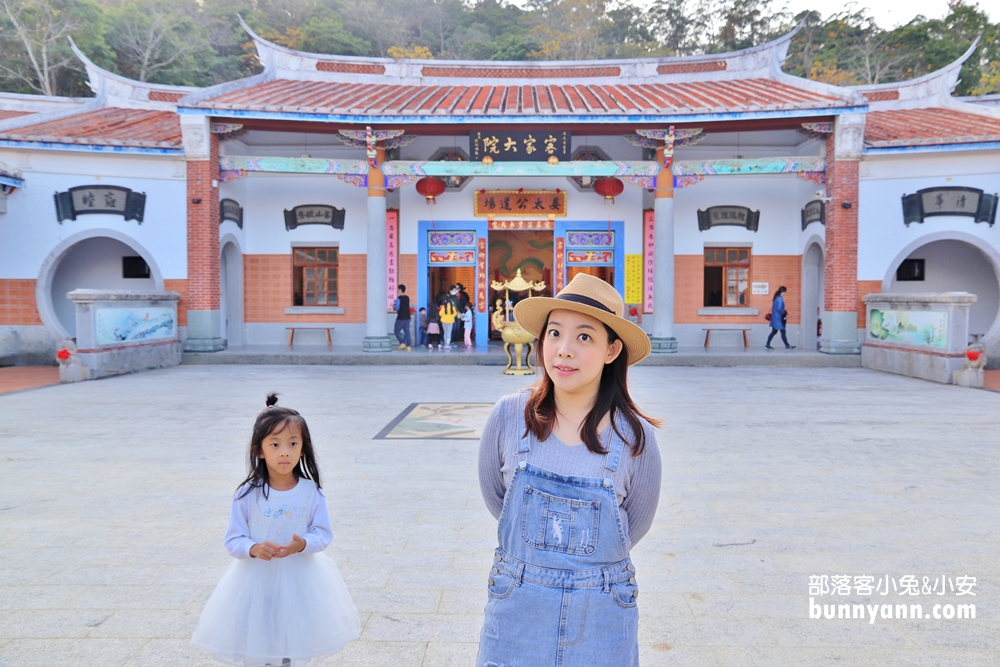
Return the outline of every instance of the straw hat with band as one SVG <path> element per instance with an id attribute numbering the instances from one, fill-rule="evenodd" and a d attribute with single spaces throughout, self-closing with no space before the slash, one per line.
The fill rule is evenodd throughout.
<path id="1" fill-rule="evenodd" d="M 519 325 L 539 339 L 550 312 L 557 309 L 565 309 L 585 314 L 595 318 L 614 330 L 623 343 L 628 365 L 633 364 L 647 357 L 651 351 L 651 344 L 648 336 L 642 328 L 623 317 L 624 303 L 620 294 L 608 283 L 596 277 L 582 273 L 576 275 L 570 283 L 554 297 L 533 297 L 524 299 L 514 306 L 514 317 Z"/>

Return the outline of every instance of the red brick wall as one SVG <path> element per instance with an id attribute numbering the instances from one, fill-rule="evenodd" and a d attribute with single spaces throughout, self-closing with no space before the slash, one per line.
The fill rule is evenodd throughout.
<path id="1" fill-rule="evenodd" d="M 32 279 L 0 279 L 0 325 L 41 325 L 42 321 L 38 312 L 35 296 L 36 281 Z"/>
<path id="2" fill-rule="evenodd" d="M 351 255 L 343 254 L 339 255 L 338 278 L 338 306 L 345 309 L 345 314 L 287 315 L 283 311 L 293 305 L 292 262 L 291 254 L 279 255 L 248 255 L 243 255 L 244 285 L 244 319 L 246 323 L 257 322 L 264 323 L 329 322 L 362 323 L 366 321 L 366 256 L 362 254 Z"/>
<path id="3" fill-rule="evenodd" d="M 704 255 L 675 255 L 675 324 L 767 324 L 762 315 L 770 310 L 772 296 L 778 287 L 784 285 L 788 290 L 785 295 L 789 324 L 799 324 L 801 314 L 797 305 L 801 296 L 801 273 L 802 257 L 798 255 L 751 255 L 751 282 L 769 282 L 769 295 L 750 295 L 750 307 L 760 310 L 757 316 L 698 315 L 698 310 L 704 307 Z"/>
<path id="4" fill-rule="evenodd" d="M 220 260 L 219 237 L 219 188 L 212 186 L 212 181 L 219 181 L 219 143 L 217 134 L 210 134 L 210 160 L 187 162 L 187 209 L 188 299 L 187 308 L 201 311 L 220 310 L 220 286 L 219 282 Z M 201 199 L 199 204 L 192 203 L 192 199 Z"/>
<path id="5" fill-rule="evenodd" d="M 863 329 L 866 325 L 866 304 L 862 301 L 862 297 L 868 294 L 876 294 L 881 292 L 882 284 L 882 280 L 866 280 L 862 281 L 858 281 L 858 299 L 857 303 L 858 321 L 858 327 Z"/>
<path id="6" fill-rule="evenodd" d="M 164 289 L 167 291 L 173 291 L 179 293 L 182 297 L 178 304 L 178 326 L 187 326 L 187 285 L 188 281 L 185 279 L 164 279 Z"/>
<path id="7" fill-rule="evenodd" d="M 411 303 L 415 304 L 418 292 L 417 258 L 417 254 L 399 254 L 399 276 L 400 284 L 406 285 L 407 289 L 407 293 L 411 299 Z"/>
<path id="8" fill-rule="evenodd" d="M 828 203 L 825 236 L 825 255 L 824 308 L 830 312 L 856 312 L 858 300 L 857 260 L 858 246 L 858 161 L 836 161 L 834 138 L 832 134 L 827 140 L 827 161 L 826 184 L 827 194 L 832 200 Z M 850 202 L 852 208 L 846 209 L 841 205 L 845 202 Z"/>

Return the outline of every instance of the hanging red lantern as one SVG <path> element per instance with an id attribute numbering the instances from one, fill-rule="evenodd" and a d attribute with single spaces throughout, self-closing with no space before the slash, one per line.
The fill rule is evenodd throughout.
<path id="1" fill-rule="evenodd" d="M 441 178 L 433 177 L 424 177 L 417 181 L 416 185 L 416 189 L 419 194 L 425 197 L 428 204 L 436 204 L 436 197 L 444 192 L 446 188 L 445 182 Z"/>
<path id="2" fill-rule="evenodd" d="M 611 199 L 613 204 L 614 198 L 622 193 L 624 189 L 624 185 L 622 181 L 614 177 L 603 177 L 596 180 L 593 185 L 594 191 L 605 199 Z"/>

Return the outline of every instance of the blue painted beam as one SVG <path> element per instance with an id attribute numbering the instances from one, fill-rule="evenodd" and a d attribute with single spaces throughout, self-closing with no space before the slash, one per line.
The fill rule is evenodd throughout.
<path id="1" fill-rule="evenodd" d="M 553 114 L 524 116 L 496 115 L 451 116 L 443 115 L 387 115 L 333 114 L 202 108 L 196 107 L 178 107 L 177 112 L 185 115 L 208 116 L 220 118 L 281 120 L 359 124 L 411 124 L 442 125 L 540 125 L 555 126 L 569 124 L 604 124 L 613 123 L 644 124 L 689 123 L 756 120 L 829 116 L 868 112 L 867 105 L 842 107 L 828 107 L 804 109 L 685 114 L 559 115 Z"/>

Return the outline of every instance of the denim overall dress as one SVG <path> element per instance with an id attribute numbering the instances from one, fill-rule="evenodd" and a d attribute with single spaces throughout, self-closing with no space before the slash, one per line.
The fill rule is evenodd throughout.
<path id="1" fill-rule="evenodd" d="M 476 667 L 638 667 L 638 631 L 637 587 L 612 477 L 621 463 L 627 444 L 612 430 L 612 440 L 603 467 L 603 478 L 565 476 L 533 466 L 528 460 L 535 437 L 530 431 L 518 443 L 518 464 L 504 499 L 498 530 L 499 544 L 488 581 L 488 598 Z M 628 427 L 619 422 L 618 429 L 627 434 Z"/>

